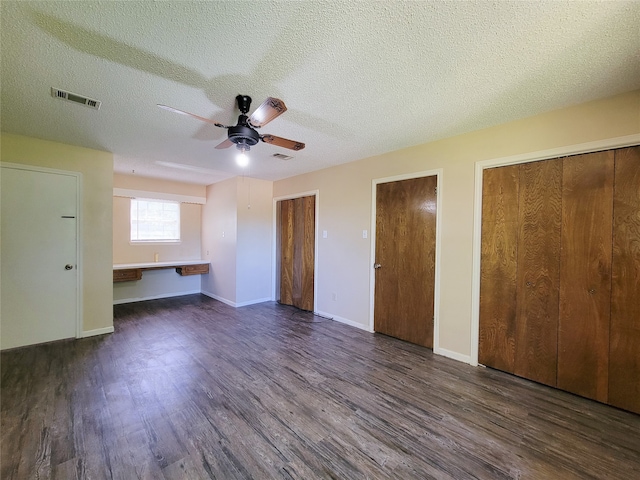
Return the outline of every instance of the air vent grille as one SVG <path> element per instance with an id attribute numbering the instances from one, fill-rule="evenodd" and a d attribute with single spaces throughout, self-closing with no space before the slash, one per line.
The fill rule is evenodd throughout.
<path id="1" fill-rule="evenodd" d="M 281 153 L 277 153 L 273 154 L 273 157 L 278 158 L 284 160 L 290 160 L 294 157 L 293 156 L 289 156 Z"/>
<path id="2" fill-rule="evenodd" d="M 65 100 L 89 107 L 96 110 L 100 110 L 101 103 L 100 101 L 79 95 L 74 93 L 51 87 L 51 94 L 53 97 Z"/>

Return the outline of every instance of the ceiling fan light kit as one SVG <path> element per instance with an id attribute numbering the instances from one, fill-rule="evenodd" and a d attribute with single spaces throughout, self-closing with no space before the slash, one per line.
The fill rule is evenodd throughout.
<path id="1" fill-rule="evenodd" d="M 172 112 L 193 117 L 204 122 L 211 123 L 218 127 L 227 129 L 227 139 L 217 145 L 215 149 L 225 149 L 235 145 L 240 151 L 236 159 L 239 165 L 246 166 L 248 162 L 247 152 L 260 141 L 285 148 L 298 151 L 306 147 L 304 143 L 291 140 L 269 134 L 260 135 L 256 129 L 260 128 L 275 119 L 288 109 L 282 100 L 272 97 L 268 97 L 251 115 L 247 116 L 252 100 L 250 96 L 244 95 L 236 95 L 236 103 L 241 113 L 238 117 L 237 124 L 233 126 L 227 126 L 206 118 L 165 105 L 158 104 L 159 107 Z"/>

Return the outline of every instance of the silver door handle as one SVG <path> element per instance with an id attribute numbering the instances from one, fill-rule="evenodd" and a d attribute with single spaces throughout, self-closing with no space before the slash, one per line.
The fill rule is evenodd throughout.
<path id="1" fill-rule="evenodd" d="M 377 263 L 375 263 L 373 267 L 375 269 L 379 269 L 383 266 L 381 264 Z"/>
<path id="2" fill-rule="evenodd" d="M 65 266 L 65 270 L 69 270 L 73 269 L 73 265 L 69 264 L 68 264 L 66 265 Z"/>

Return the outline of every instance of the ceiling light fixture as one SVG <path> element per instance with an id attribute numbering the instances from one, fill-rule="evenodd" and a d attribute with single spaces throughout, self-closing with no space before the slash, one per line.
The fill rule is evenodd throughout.
<path id="1" fill-rule="evenodd" d="M 246 167 L 249 163 L 249 158 L 246 152 L 250 149 L 245 145 L 237 145 L 239 152 L 236 156 L 236 160 L 237 164 L 241 167 Z"/>

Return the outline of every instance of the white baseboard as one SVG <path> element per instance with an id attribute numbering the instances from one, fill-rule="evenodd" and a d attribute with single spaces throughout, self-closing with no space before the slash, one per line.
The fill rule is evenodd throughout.
<path id="1" fill-rule="evenodd" d="M 89 337 L 101 335 L 112 333 L 114 332 L 114 328 L 115 327 L 112 326 L 108 327 L 104 327 L 102 328 L 85 331 L 82 332 L 80 338 L 84 338 Z"/>
<path id="2" fill-rule="evenodd" d="M 236 306 L 235 302 L 232 301 L 218 295 L 211 293 L 212 292 L 201 291 L 202 294 L 219 301 L 233 307 L 237 307 Z"/>
<path id="3" fill-rule="evenodd" d="M 191 290 L 193 291 L 175 292 L 158 295 L 142 297 L 137 298 L 133 298 L 114 300 L 113 303 L 114 305 L 130 303 L 157 299 L 174 297 L 201 293 L 201 290 Z"/>
<path id="4" fill-rule="evenodd" d="M 434 349 L 434 353 L 448 358 L 468 364 L 471 364 L 471 355 L 464 355 L 454 351 L 449 350 L 441 348 Z"/>
<path id="5" fill-rule="evenodd" d="M 372 333 L 368 326 L 342 317 L 325 312 L 319 311 L 313 312 L 322 317 L 336 321 L 344 324 L 364 330 L 368 332 Z"/>
<path id="6" fill-rule="evenodd" d="M 202 291 L 202 294 L 219 301 L 235 308 L 272 301 L 271 297 L 267 297 L 260 299 L 258 299 L 242 302 L 237 303 L 215 294 L 210 292 Z"/>
<path id="7" fill-rule="evenodd" d="M 271 297 L 265 297 L 267 298 L 258 299 L 242 302 L 236 304 L 236 307 L 240 307 L 257 304 L 267 302 L 272 302 Z"/>

